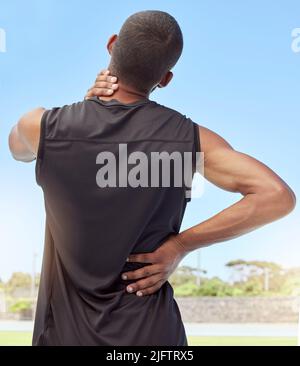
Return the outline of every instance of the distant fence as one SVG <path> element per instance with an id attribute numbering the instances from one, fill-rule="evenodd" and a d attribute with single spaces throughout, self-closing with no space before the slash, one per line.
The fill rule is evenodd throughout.
<path id="1" fill-rule="evenodd" d="M 222 298 L 206 297 L 175 297 L 176 301 L 180 309 L 183 321 L 188 322 L 213 323 L 253 323 L 257 322 L 272 323 L 293 323 L 298 322 L 298 318 L 300 302 L 298 297 L 226 297 Z"/>
<path id="2" fill-rule="evenodd" d="M 299 297 L 174 297 L 178 305 L 184 322 L 215 323 L 294 323 L 298 322 L 300 303 Z M 7 313 L 5 308 L 0 306 L 0 319 L 10 319 L 19 320 L 31 318 L 31 310 L 25 311 L 17 314 Z"/>

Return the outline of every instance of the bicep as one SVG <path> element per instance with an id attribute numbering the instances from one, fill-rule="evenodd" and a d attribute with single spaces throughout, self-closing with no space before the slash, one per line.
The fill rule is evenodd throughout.
<path id="1" fill-rule="evenodd" d="M 232 147 L 227 141 L 217 134 L 203 127 L 199 127 L 202 150 L 204 154 L 204 175 L 206 179 L 215 185 L 225 190 L 233 192 L 238 192 L 244 195 L 261 191 L 277 189 L 281 188 L 284 183 L 279 176 L 263 163 L 248 155 L 235 150 Z"/>

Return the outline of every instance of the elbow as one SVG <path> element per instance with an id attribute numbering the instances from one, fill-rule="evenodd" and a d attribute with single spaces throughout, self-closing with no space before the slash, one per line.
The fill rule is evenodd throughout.
<path id="1" fill-rule="evenodd" d="M 15 143 L 15 136 L 14 136 L 16 132 L 16 126 L 14 126 L 9 135 L 8 140 L 8 144 L 10 152 L 12 156 L 15 160 L 18 160 L 18 158 L 16 154 L 15 153 L 16 148 Z"/>
<path id="2" fill-rule="evenodd" d="M 24 162 L 30 162 L 35 159 L 30 155 L 29 157 L 28 150 L 20 140 L 18 132 L 18 125 L 15 125 L 12 129 L 9 135 L 8 140 L 8 144 L 10 152 L 14 160 Z"/>
<path id="3" fill-rule="evenodd" d="M 287 185 L 284 183 L 280 183 L 271 189 L 270 196 L 271 197 L 270 202 L 271 200 L 272 209 L 275 215 L 279 218 L 283 217 L 289 214 L 295 209 L 296 203 L 296 196 L 292 189 Z"/>

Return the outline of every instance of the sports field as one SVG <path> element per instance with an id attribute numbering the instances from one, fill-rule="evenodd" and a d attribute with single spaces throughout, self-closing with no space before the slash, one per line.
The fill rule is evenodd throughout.
<path id="1" fill-rule="evenodd" d="M 296 346 L 297 342 L 296 338 L 290 337 L 223 337 L 211 337 L 192 336 L 188 337 L 189 346 L 257 346 Z M 31 332 L 0 331 L 0 346 L 26 346 L 31 345 Z"/>

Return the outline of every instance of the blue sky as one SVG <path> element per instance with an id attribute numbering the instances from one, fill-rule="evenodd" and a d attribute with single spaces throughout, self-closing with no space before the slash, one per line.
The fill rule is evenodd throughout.
<path id="1" fill-rule="evenodd" d="M 217 132 L 227 139 L 236 149 L 252 155 L 267 164 L 286 180 L 298 194 L 300 193 L 299 152 L 300 121 L 299 110 L 300 82 L 300 55 L 291 51 L 292 29 L 300 27 L 300 1 L 273 2 L 269 0 L 237 1 L 148 1 L 118 0 L 111 2 L 92 0 L 88 1 L 30 0 L 24 2 L 13 0 L 2 0 L 0 10 L 0 28 L 5 29 L 7 53 L 0 53 L 0 164 L 1 168 L 0 191 L 0 277 L 5 279 L 14 271 L 31 271 L 33 251 L 38 253 L 37 270 L 42 258 L 44 227 L 44 212 L 42 190 L 35 184 L 34 165 L 16 162 L 10 156 L 7 144 L 7 137 L 12 126 L 24 112 L 38 106 L 49 108 L 81 100 L 99 70 L 106 67 L 109 59 L 105 46 L 109 36 L 117 32 L 125 19 L 134 12 L 147 9 L 156 9 L 170 12 L 178 21 L 183 31 L 185 44 L 182 57 L 174 70 L 175 76 L 168 88 L 156 91 L 150 98 L 183 113 L 197 122 Z M 201 250 L 201 261 L 209 276 L 220 276 L 227 279 L 229 274 L 224 266 L 227 261 L 238 258 L 276 261 L 286 266 L 300 266 L 300 250 L 299 207 L 291 215 L 257 231 L 229 242 L 218 244 Z M 241 198 L 206 183 L 204 196 L 189 203 L 182 228 L 186 228 L 204 220 Z M 197 253 L 193 252 L 186 257 L 182 263 L 194 266 L 197 262 Z"/>

